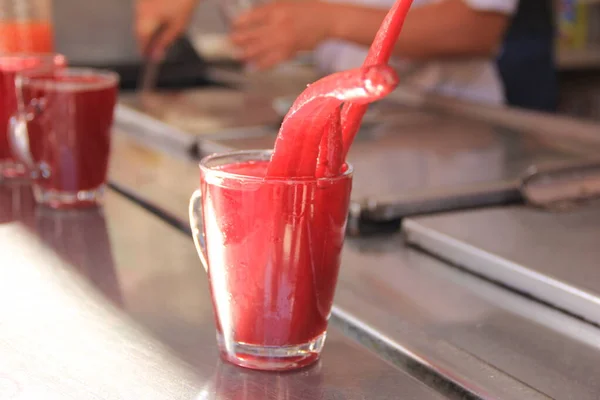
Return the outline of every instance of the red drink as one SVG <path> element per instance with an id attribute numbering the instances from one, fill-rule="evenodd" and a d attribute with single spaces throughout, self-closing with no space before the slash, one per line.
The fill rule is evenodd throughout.
<path id="1" fill-rule="evenodd" d="M 0 56 L 0 175 L 6 178 L 23 176 L 25 170 L 24 166 L 14 162 L 7 133 L 8 124 L 10 117 L 16 113 L 17 107 L 17 98 L 15 88 L 15 78 L 18 73 L 26 70 L 37 69 L 51 70 L 54 68 L 63 67 L 67 64 L 64 57 L 60 55 L 46 54 L 15 54 L 13 55 L 4 55 Z"/>
<path id="2" fill-rule="evenodd" d="M 16 73 L 19 68 L 19 64 L 9 64 L 4 62 L 0 62 L 0 160 L 5 161 L 12 158 L 9 140 L 8 142 L 7 131 L 8 123 L 11 116 L 16 112 L 17 102 L 15 91 L 15 86 L 14 82 Z"/>
<path id="3" fill-rule="evenodd" d="M 39 171 L 34 183 L 34 191 L 37 201 L 57 208 L 87 206 L 97 203 L 103 191 L 107 176 L 112 122 L 117 95 L 118 78 L 116 74 L 86 69 L 62 69 L 49 74 L 35 71 L 24 73 L 18 83 L 22 96 L 24 109 L 29 109 L 35 116 L 27 121 L 27 128 L 31 158 Z"/>
<path id="4" fill-rule="evenodd" d="M 53 32 L 52 23 L 45 21 L 4 21 L 0 23 L 0 53 L 20 53 L 24 52 L 37 53 L 47 53 L 52 52 L 54 48 L 53 37 Z"/>
<path id="5" fill-rule="evenodd" d="M 234 364 L 250 368 L 270 370 L 294 369 L 308 364 L 318 359 L 323 343 L 338 273 L 351 187 L 352 169 L 343 161 L 367 104 L 379 100 L 394 90 L 399 80 L 392 68 L 385 64 L 412 0 L 398 0 L 380 28 L 365 66 L 327 76 L 310 85 L 298 96 L 282 123 L 273 152 L 261 151 L 240 152 L 207 157 L 201 161 L 201 189 L 194 193 L 190 201 L 190 223 L 195 244 L 202 262 L 208 273 L 217 323 L 219 346 L 223 357 Z"/>
<path id="6" fill-rule="evenodd" d="M 201 183 L 202 207 L 210 283 L 222 353 L 225 358 L 239 365 L 260 369 L 290 369 L 311 363 L 317 359 L 322 345 L 332 304 L 339 269 L 351 188 L 352 173 L 350 169 L 336 178 L 275 180 L 265 179 L 270 152 L 255 151 L 210 157 L 203 162 Z"/>

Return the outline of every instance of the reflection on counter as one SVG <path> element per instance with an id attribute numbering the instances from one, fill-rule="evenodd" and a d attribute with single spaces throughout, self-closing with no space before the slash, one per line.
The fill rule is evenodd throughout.
<path id="1" fill-rule="evenodd" d="M 103 210 L 99 209 L 58 211 L 39 206 L 35 211 L 36 232 L 46 245 L 51 248 L 80 274 L 86 278 L 109 299 L 117 305 L 123 305 L 122 296 L 114 261 L 113 254 Z"/>
<path id="2" fill-rule="evenodd" d="M 4 181 L 0 183 L 0 224 L 19 221 L 28 226 L 34 225 L 34 217 L 35 201 L 31 187 L 27 182 L 8 182 Z"/>
<path id="3" fill-rule="evenodd" d="M 55 210 L 40 206 L 36 206 L 30 184 L 26 182 L 13 182 L 0 185 L 0 224 L 11 223 L 18 223 L 37 236 L 46 247 L 63 260 L 75 271 L 88 280 L 96 287 L 109 299 L 118 305 L 122 305 L 122 298 L 103 210 L 99 208 L 83 210 Z"/>

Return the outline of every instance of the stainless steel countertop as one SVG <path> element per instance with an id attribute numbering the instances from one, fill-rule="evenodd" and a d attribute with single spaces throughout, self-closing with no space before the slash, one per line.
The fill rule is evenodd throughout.
<path id="1" fill-rule="evenodd" d="M 330 329 L 322 360 L 314 366 L 294 373 L 263 373 L 246 370 L 219 362 L 207 280 L 190 239 L 133 203 L 112 192 L 107 195 L 105 207 L 100 210 L 64 212 L 34 207 L 29 188 L 25 186 L 0 186 L 0 269 L 2 276 L 0 280 L 0 399 L 100 399 L 104 400 L 139 399 L 332 399 L 440 399 L 448 397 L 437 392 L 435 385 L 417 380 L 408 368 L 394 367 L 344 336 L 336 327 Z"/>
<path id="2" fill-rule="evenodd" d="M 343 251 L 343 262 L 330 332 L 321 363 L 294 373 L 275 374 L 247 371 L 218 361 L 213 320 L 205 276 L 189 238 L 140 207 L 110 190 L 103 210 L 80 212 L 56 212 L 35 207 L 27 186 L 0 186 L 0 349 L 0 398 L 85 399 L 405 399 L 472 398 L 495 399 L 597 399 L 600 388 L 600 330 L 595 326 L 406 247 L 399 234 L 383 237 L 349 239 Z M 462 118 L 411 109 L 383 132 L 370 129 L 362 139 L 389 140 L 401 150 L 414 144 L 419 160 L 424 158 L 440 172 L 440 181 L 454 177 L 446 168 L 480 169 L 481 160 L 490 160 L 485 140 L 518 151 L 502 153 L 502 172 L 518 170 L 520 159 L 550 161 L 576 158 L 596 151 L 594 141 L 572 140 L 553 131 L 551 140 L 535 134 L 517 140 L 509 124 L 502 128 L 470 116 L 466 126 Z M 110 178 L 122 190 L 165 211 L 164 215 L 185 224 L 188 197 L 198 185 L 198 169 L 184 148 L 171 141 L 170 153 L 153 151 L 147 137 L 115 133 Z M 468 148 L 451 148 L 450 142 L 459 144 L 463 127 L 471 132 Z M 424 140 L 388 134 L 412 129 L 416 135 L 426 131 Z M 365 171 L 377 161 L 382 148 L 373 148 L 373 158 L 360 165 Z M 393 167 L 412 172 L 412 165 L 406 166 L 389 154 Z M 454 139 L 439 148 L 437 130 Z M 389 166 L 378 165 L 373 171 L 391 170 Z M 429 171 L 427 181 L 438 182 Z"/>
<path id="3" fill-rule="evenodd" d="M 443 215 L 415 218 L 404 221 L 404 227 L 409 241 L 444 259 L 532 295 L 569 312 L 600 324 L 600 276 L 598 269 L 600 262 L 600 202 L 561 212 L 554 212 L 524 207 L 513 207 L 451 213 Z"/>
<path id="4" fill-rule="evenodd" d="M 546 138 L 542 135 L 527 134 L 464 117 L 448 115 L 399 106 L 393 111 L 395 120 L 366 128 L 359 133 L 350 151 L 349 160 L 355 167 L 354 181 L 352 197 L 353 201 L 365 204 L 389 201 L 400 201 L 417 206 L 427 200 L 451 198 L 463 193 L 493 192 L 501 185 L 505 191 L 517 190 L 521 179 L 532 166 L 543 167 L 561 163 L 572 162 L 594 155 L 600 149 L 598 145 L 585 145 L 567 138 Z M 240 149 L 273 148 L 276 130 L 270 135 L 220 140 L 213 138 L 216 142 L 231 148 Z"/>
<path id="5" fill-rule="evenodd" d="M 354 185 L 352 200 L 364 216 L 372 220 L 388 220 L 397 217 L 454 209 L 510 203 L 520 199 L 519 189 L 522 178 L 530 167 L 538 168 L 577 161 L 594 156 L 600 151 L 600 133 L 594 136 L 590 132 L 594 127 L 600 132 L 600 126 L 551 116 L 506 109 L 493 109 L 475 106 L 487 119 L 463 107 L 463 103 L 447 104 L 446 99 L 435 97 L 408 97 L 402 89 L 395 96 L 373 105 L 366 123 L 351 148 L 349 159 L 355 166 Z M 272 148 L 280 121 L 270 104 L 290 97 L 279 97 L 271 90 L 194 89 L 173 93 L 155 93 L 149 106 L 144 108 L 131 96 L 123 97 L 117 120 L 126 130 L 150 143 L 161 137 L 156 131 L 162 128 L 162 143 L 170 141 L 173 147 L 179 147 L 182 153 L 191 153 L 197 144 L 202 154 L 210 153 L 215 147 L 238 149 Z M 520 128 L 512 122 L 513 118 L 522 124 Z M 510 117 L 498 118 L 503 113 Z"/>
<path id="6" fill-rule="evenodd" d="M 131 0 L 112 0 L 92 1 L 70 0 L 54 0 L 52 3 L 56 46 L 56 50 L 66 56 L 70 63 L 86 65 L 112 65 L 133 64 L 141 60 L 134 32 L 134 24 L 135 16 L 134 12 L 135 2 Z"/>
<path id="7" fill-rule="evenodd" d="M 484 398 L 504 399 L 508 397 L 526 399 L 539 397 L 541 393 L 553 399 L 597 399 L 600 388 L 600 331 L 597 327 L 555 309 L 449 265 L 419 251 L 406 247 L 400 234 L 393 236 L 349 239 L 344 248 L 341 277 L 335 301 L 340 317 L 383 342 L 383 348 L 395 349 L 398 353 L 409 352 L 444 369 L 457 381 L 478 385 L 480 391 L 487 394 Z M 540 393 L 526 392 L 517 382 Z M 506 391 L 502 395 L 492 394 L 491 389 Z"/>
<path id="8" fill-rule="evenodd" d="M 595 399 L 600 391 L 600 382 L 596 378 L 600 370 L 600 331 L 595 327 L 563 313 L 460 271 L 412 249 L 407 249 L 398 235 L 349 239 L 344 247 L 342 268 L 334 308 L 334 323 L 347 333 L 396 365 L 409 367 L 419 379 L 431 380 L 433 376 L 452 382 L 483 398 L 496 399 L 552 398 L 563 399 Z M 199 172 L 195 163 L 145 149 L 133 139 L 117 134 L 111 179 L 134 195 L 160 208 L 185 223 L 188 197 L 197 186 Z"/>

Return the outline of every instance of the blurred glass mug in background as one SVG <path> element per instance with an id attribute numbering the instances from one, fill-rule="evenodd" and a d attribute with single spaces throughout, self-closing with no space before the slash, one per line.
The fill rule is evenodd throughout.
<path id="1" fill-rule="evenodd" d="M 269 3 L 271 0 L 218 0 L 218 5 L 227 25 L 230 27 L 239 16 L 257 6 Z M 255 68 L 250 63 L 245 63 L 244 70 L 247 73 L 257 73 Z"/>
<path id="2" fill-rule="evenodd" d="M 218 0 L 218 4 L 222 14 L 227 24 L 231 25 L 235 20 L 238 17 L 243 13 L 251 9 L 256 6 L 269 3 L 272 0 Z"/>
<path id="3" fill-rule="evenodd" d="M 13 151 L 34 173 L 33 189 L 36 202 L 54 208 L 80 208 L 98 205 L 102 199 L 106 184 L 111 139 L 111 130 L 118 89 L 119 77 L 114 72 L 80 68 L 64 68 L 50 71 L 39 69 L 22 72 L 16 77 L 16 88 L 18 99 L 18 113 L 11 120 L 9 131 Z"/>
<path id="4" fill-rule="evenodd" d="M 28 52 L 43 53 L 52 52 L 54 48 L 52 16 L 52 0 L 0 0 L 0 53 Z"/>
<path id="5" fill-rule="evenodd" d="M 14 53 L 16 54 L 0 55 L 0 179 L 23 178 L 26 172 L 26 168 L 22 163 L 15 161 L 11 151 L 8 136 L 8 126 L 10 117 L 16 113 L 17 109 L 17 97 L 15 87 L 15 79 L 18 73 L 28 70 L 41 68 L 49 71 L 56 68 L 64 68 L 67 62 L 64 56 L 58 54 L 44 53 Z"/>
<path id="6" fill-rule="evenodd" d="M 219 154 L 206 157 L 200 163 L 200 189 L 195 192 L 190 201 L 190 222 L 196 247 L 201 260 L 208 273 L 217 329 L 217 340 L 221 356 L 231 363 L 248 368 L 263 370 L 288 370 L 303 367 L 318 360 L 324 343 L 338 275 L 352 183 L 352 167 L 348 166 L 344 174 L 331 178 L 294 178 L 264 179 L 272 151 L 257 150 Z"/>

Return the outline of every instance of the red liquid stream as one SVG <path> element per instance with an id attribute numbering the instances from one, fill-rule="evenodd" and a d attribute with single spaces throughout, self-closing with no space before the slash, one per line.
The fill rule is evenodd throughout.
<path id="1" fill-rule="evenodd" d="M 388 63 L 392 53 L 395 44 L 399 36 L 405 20 L 412 4 L 413 0 L 397 0 L 388 13 L 378 31 L 363 65 L 364 66 L 383 64 Z M 342 160 L 345 160 L 349 151 L 351 145 L 359 129 L 363 117 L 367 110 L 368 105 L 347 103 L 343 107 L 341 114 L 343 137 L 343 151 Z"/>
<path id="2" fill-rule="evenodd" d="M 211 262 L 208 269 L 218 330 L 228 340 L 265 346 L 281 346 L 307 343 L 325 332 L 334 294 L 340 263 L 340 253 L 344 237 L 345 224 L 351 188 L 351 177 L 347 176 L 325 182 L 259 180 L 242 182 L 226 178 L 217 184 L 208 184 L 202 179 L 204 217 L 208 258 Z M 227 172 L 246 176 L 265 177 L 269 161 L 231 164 L 221 168 Z"/>
<path id="3" fill-rule="evenodd" d="M 52 25 L 48 22 L 20 22 L 12 21 L 10 22 L 0 22 L 0 53 L 48 53 L 53 52 L 54 48 L 53 37 L 53 30 Z"/>
<path id="4" fill-rule="evenodd" d="M 393 90 L 398 83 L 395 74 L 393 81 L 384 77 L 391 72 L 381 69 L 388 61 L 413 0 L 397 0 L 386 16 L 374 40 L 364 64 L 363 68 L 330 75 L 309 86 L 298 98 L 284 119 L 276 141 L 267 177 L 275 177 L 334 176 L 339 174 L 352 142 L 356 134 L 369 103 L 380 99 Z M 384 94 L 375 95 L 366 89 L 372 85 L 373 79 L 381 81 L 382 87 L 386 88 Z M 338 144 L 342 136 L 342 146 Z M 339 107 L 344 102 L 343 110 Z"/>
<path id="5" fill-rule="evenodd" d="M 106 179 L 110 147 L 110 133 L 117 94 L 116 85 L 108 85 L 105 78 L 92 77 L 55 76 L 40 80 L 36 79 L 22 87 L 25 104 L 29 104 L 34 99 L 44 99 L 44 105 L 40 114 L 27 123 L 31 152 L 35 163 L 43 165 L 47 173 L 35 180 L 43 188 L 67 192 L 74 192 L 98 188 Z M 53 82 L 73 83 L 72 88 L 44 86 L 44 82 Z"/>
<path id="6" fill-rule="evenodd" d="M 314 177 L 316 172 L 320 145 L 323 133 L 330 123 L 332 115 L 343 102 L 348 101 L 364 104 L 372 102 L 382 98 L 391 92 L 397 85 L 398 79 L 393 69 L 385 65 L 377 65 L 342 72 L 330 75 L 309 86 L 296 100 L 284 119 L 275 143 L 275 147 L 267 173 L 267 177 Z"/>

